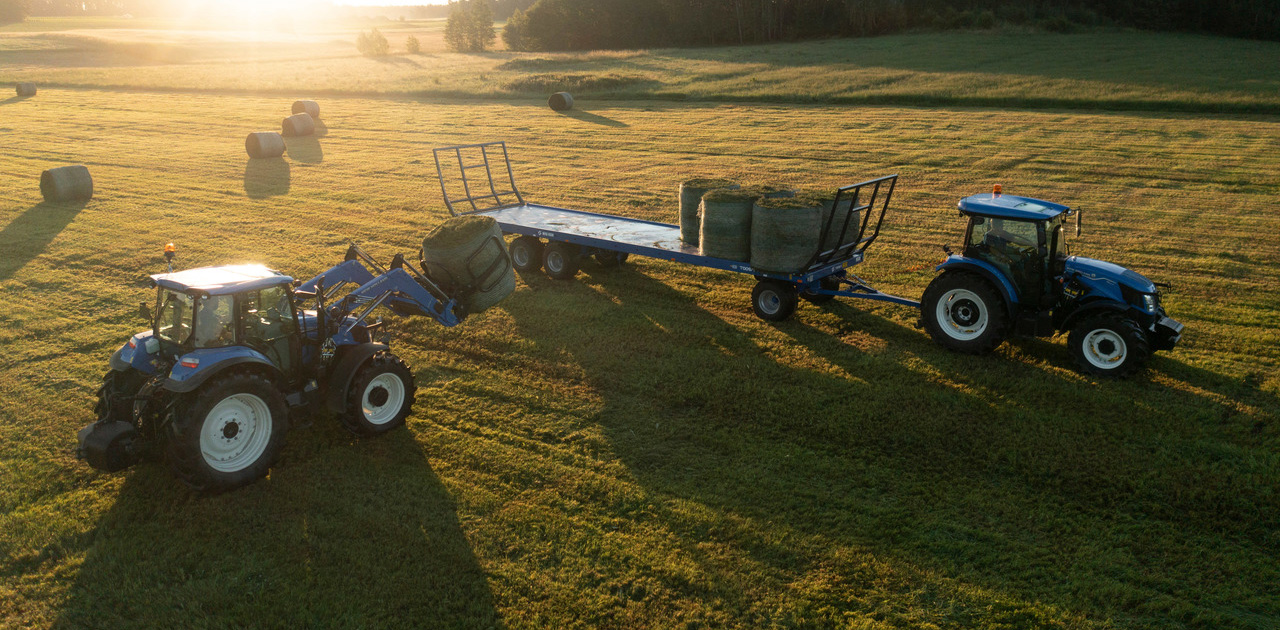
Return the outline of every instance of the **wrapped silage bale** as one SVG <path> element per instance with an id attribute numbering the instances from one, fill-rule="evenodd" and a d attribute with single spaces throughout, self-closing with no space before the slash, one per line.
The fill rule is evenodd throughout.
<path id="1" fill-rule="evenodd" d="M 429 276 L 449 294 L 462 302 L 469 313 L 481 312 L 496 304 L 513 292 L 515 287 L 515 274 L 498 223 L 491 217 L 468 215 L 449 219 L 430 231 L 424 239 L 421 253 L 423 265 Z"/>
<path id="2" fill-rule="evenodd" d="M 794 273 L 803 271 L 817 251 L 823 211 L 821 201 L 810 197 L 791 197 L 787 198 L 760 198 L 753 206 L 750 241 L 750 264 L 755 270 L 779 273 Z"/>
<path id="3" fill-rule="evenodd" d="M 762 193 L 756 188 L 721 189 L 709 190 L 702 196 L 699 213 L 701 217 L 699 239 L 700 254 L 707 256 L 745 262 L 751 256 L 751 224 L 754 204 Z"/>
<path id="4" fill-rule="evenodd" d="M 700 228 L 699 209 L 702 197 L 709 191 L 722 188 L 731 189 L 737 189 L 738 185 L 730 180 L 713 178 L 695 178 L 681 184 L 679 194 L 681 239 L 684 243 L 695 246 L 699 245 L 699 232 Z"/>
<path id="5" fill-rule="evenodd" d="M 824 232 L 824 238 L 821 245 L 824 251 L 834 249 L 839 246 L 851 243 L 857 240 L 859 231 L 861 227 L 862 215 L 860 211 L 849 212 L 853 201 L 851 196 L 841 196 L 839 211 L 835 210 L 835 198 L 827 197 L 821 199 L 822 212 L 821 225 Z M 847 219 L 847 229 L 845 224 Z"/>
<path id="6" fill-rule="evenodd" d="M 796 190 L 789 185 L 778 183 L 768 183 L 752 186 L 759 191 L 761 197 L 769 199 L 780 198 L 790 198 L 796 196 Z"/>

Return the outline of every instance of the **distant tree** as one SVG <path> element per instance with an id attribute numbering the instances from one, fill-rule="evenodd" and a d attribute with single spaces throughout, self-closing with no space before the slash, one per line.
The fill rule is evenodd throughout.
<path id="1" fill-rule="evenodd" d="M 492 45 L 495 39 L 492 10 L 487 0 L 466 0 L 449 3 L 450 10 L 446 25 L 444 38 L 448 47 L 453 50 L 463 52 L 482 52 Z"/>
<path id="2" fill-rule="evenodd" d="M 20 22 L 24 21 L 30 12 L 30 8 L 28 0 L 0 0 L 0 24 L 4 24 Z"/>
<path id="3" fill-rule="evenodd" d="M 421 45 L 419 40 L 416 36 L 410 35 L 406 41 L 406 49 L 409 54 L 417 54 L 421 52 Z"/>
<path id="4" fill-rule="evenodd" d="M 362 55 L 373 57 L 379 57 L 388 55 L 390 50 L 389 43 L 385 36 L 383 36 L 377 28 L 373 28 L 369 33 L 361 32 L 358 37 L 357 42 L 357 48 Z"/>
<path id="5" fill-rule="evenodd" d="M 528 17 L 525 11 L 517 9 L 508 19 L 505 24 L 502 31 L 502 38 L 507 49 L 517 51 L 529 50 L 526 44 L 526 40 L 528 25 Z"/>

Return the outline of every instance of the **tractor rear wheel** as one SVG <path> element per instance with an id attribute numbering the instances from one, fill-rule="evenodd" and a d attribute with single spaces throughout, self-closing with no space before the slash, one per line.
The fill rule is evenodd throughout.
<path id="1" fill-rule="evenodd" d="M 953 271 L 940 274 L 928 286 L 922 298 L 922 316 L 926 329 L 936 343 L 950 350 L 970 354 L 981 354 L 989 352 L 1004 341 L 1009 319 L 1004 301 L 994 287 L 985 279 L 975 274 Z"/>
<path id="2" fill-rule="evenodd" d="M 562 242 L 550 242 L 545 248 L 543 254 L 543 265 L 549 277 L 560 280 L 568 280 L 575 277 L 580 267 L 578 246 Z"/>
<path id="3" fill-rule="evenodd" d="M 167 454 L 171 469 L 178 478 L 198 492 L 220 492 L 246 485 L 265 476 L 283 448 L 287 419 L 287 409 L 284 397 L 272 381 L 261 375 L 247 372 L 238 372 L 217 377 L 193 393 L 173 401 L 169 409 Z"/>
<path id="4" fill-rule="evenodd" d="M 543 243 L 536 237 L 525 235 L 517 238 L 509 245 L 509 252 L 514 268 L 519 272 L 528 273 L 537 271 L 542 267 Z"/>
<path id="5" fill-rule="evenodd" d="M 354 375 L 345 396 L 346 404 L 340 419 L 346 429 L 358 436 L 370 436 L 384 433 L 404 424 L 415 400 L 416 386 L 412 372 L 403 360 L 387 352 L 378 352 L 365 363 Z"/>
<path id="6" fill-rule="evenodd" d="M 767 321 L 779 322 L 788 319 L 795 311 L 797 304 L 797 292 L 795 286 L 789 283 L 770 279 L 764 279 L 759 281 L 753 290 L 752 299 L 753 310 L 758 317 Z"/>
<path id="7" fill-rule="evenodd" d="M 1088 317 L 1071 328 L 1068 339 L 1068 344 L 1077 363 L 1084 372 L 1095 376 L 1115 378 L 1125 378 L 1137 372 L 1150 356 L 1150 344 L 1146 334 L 1136 322 L 1116 313 L 1106 313 Z"/>

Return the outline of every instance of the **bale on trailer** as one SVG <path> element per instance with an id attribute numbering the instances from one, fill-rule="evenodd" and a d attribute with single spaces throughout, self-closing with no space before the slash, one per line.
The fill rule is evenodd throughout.
<path id="1" fill-rule="evenodd" d="M 726 179 L 704 178 L 695 178 L 682 183 L 679 192 L 680 220 L 680 240 L 687 244 L 696 246 L 700 243 L 698 239 L 700 227 L 699 209 L 702 198 L 708 191 L 718 189 L 738 189 L 738 185 Z"/>
<path id="2" fill-rule="evenodd" d="M 827 250 L 854 242 L 858 238 L 862 217 L 861 211 L 850 212 L 853 197 L 845 196 L 841 198 L 839 211 L 835 212 L 835 199 L 831 197 L 821 199 L 822 208 L 821 225 L 824 231 L 824 236 L 821 247 Z M 847 228 L 845 224 L 847 219 Z"/>
<path id="3" fill-rule="evenodd" d="M 246 151 L 251 158 L 279 158 L 285 153 L 285 142 L 281 134 L 274 132 L 256 132 L 248 134 L 245 143 Z"/>
<path id="4" fill-rule="evenodd" d="M 760 198 L 754 205 L 751 222 L 750 249 L 750 264 L 755 270 L 779 273 L 794 273 L 802 271 L 815 254 L 822 225 L 822 201 L 807 197 L 786 198 Z"/>
<path id="5" fill-rule="evenodd" d="M 572 109 L 574 101 L 572 95 L 566 92 L 558 92 L 549 97 L 548 102 L 548 106 L 555 111 L 566 111 Z"/>
<path id="6" fill-rule="evenodd" d="M 72 165 L 47 170 L 42 173 L 40 181 L 40 187 L 42 195 L 47 202 L 87 201 L 93 196 L 93 181 L 88 169 L 83 165 Z"/>
<path id="7" fill-rule="evenodd" d="M 761 193 L 761 197 L 770 199 L 779 198 L 788 198 L 796 196 L 796 190 L 788 185 L 776 183 L 767 183 L 753 186 Z"/>
<path id="8" fill-rule="evenodd" d="M 740 189 L 716 189 L 703 194 L 700 209 L 701 218 L 699 240 L 701 255 L 746 262 L 751 254 L 752 215 L 754 202 L 761 197 L 761 190 L 754 188 Z"/>
<path id="9" fill-rule="evenodd" d="M 298 100 L 293 103 L 291 110 L 291 114 L 305 113 L 314 119 L 320 119 L 319 107 L 318 102 L 311 100 Z"/>
<path id="10" fill-rule="evenodd" d="M 513 292 L 515 287 L 515 274 L 498 223 L 491 217 L 467 215 L 449 219 L 429 232 L 423 241 L 421 255 L 423 270 L 448 294 L 457 295 L 469 313 L 481 312 L 501 301 Z"/>
<path id="11" fill-rule="evenodd" d="M 311 135 L 314 131 L 315 127 L 314 119 L 308 113 L 297 113 L 282 120 L 282 132 L 284 136 L 290 136 L 294 137 Z"/>
<path id="12" fill-rule="evenodd" d="M 37 90 L 35 83 L 25 82 L 16 84 L 16 93 L 18 97 L 27 97 L 36 96 Z"/>

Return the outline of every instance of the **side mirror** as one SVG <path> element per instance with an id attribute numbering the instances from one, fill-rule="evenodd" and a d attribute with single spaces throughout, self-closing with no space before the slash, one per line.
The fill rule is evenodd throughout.
<path id="1" fill-rule="evenodd" d="M 1079 237 L 1081 236 L 1082 210 L 1077 208 L 1075 213 L 1076 215 L 1076 236 Z"/>

